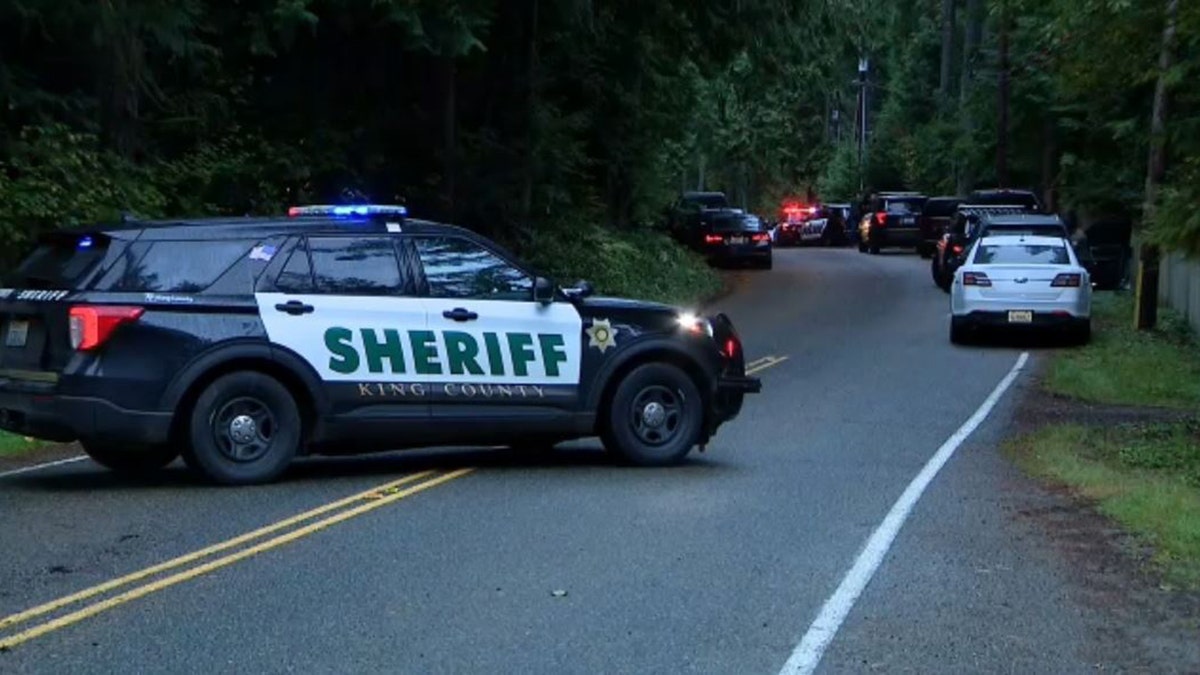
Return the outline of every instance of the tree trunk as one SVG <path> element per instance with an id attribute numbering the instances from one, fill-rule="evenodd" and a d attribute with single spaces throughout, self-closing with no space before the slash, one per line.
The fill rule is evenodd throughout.
<path id="1" fill-rule="evenodd" d="M 444 178 L 442 200 L 449 223 L 457 223 L 456 202 L 457 136 L 456 89 L 457 80 L 456 71 L 456 61 L 453 55 L 442 56 L 444 95 L 443 109 L 444 155 L 443 164 Z"/>
<path id="2" fill-rule="evenodd" d="M 102 135 L 107 146 L 123 158 L 133 159 L 139 149 L 141 87 L 145 72 L 145 49 L 136 27 L 130 24 L 129 10 L 125 0 L 105 0 L 100 3 L 101 59 L 98 86 Z"/>
<path id="3" fill-rule="evenodd" d="M 982 0 L 967 0 L 965 8 L 964 37 L 962 56 L 962 67 L 960 76 L 959 109 L 963 136 L 968 138 L 974 134 L 974 122 L 971 118 L 968 105 L 975 77 L 975 65 L 978 49 L 982 36 L 983 23 Z M 957 165 L 956 188 L 958 194 L 965 194 L 974 187 L 974 177 L 972 167 L 963 163 L 961 158 L 956 158 Z"/>
<path id="4" fill-rule="evenodd" d="M 1174 49 L 1178 0 L 1167 0 L 1165 7 L 1165 19 L 1160 50 L 1158 74 L 1152 109 L 1150 147 L 1145 185 L 1142 227 L 1151 226 L 1156 216 L 1158 192 L 1166 172 L 1166 126 L 1168 99 L 1167 78 L 1174 62 Z M 1141 246 L 1137 290 L 1135 326 L 1140 330 L 1153 329 L 1157 322 L 1158 287 L 1160 252 L 1157 246 L 1148 243 Z"/>
<path id="5" fill-rule="evenodd" d="M 1010 85 L 1010 75 L 1009 54 L 1010 18 L 1007 0 L 1001 0 L 999 23 L 998 104 L 998 112 L 996 154 L 996 177 L 999 188 L 1007 188 L 1009 184 L 1008 149 L 1009 145 Z"/>
<path id="6" fill-rule="evenodd" d="M 952 67 L 956 5 L 956 0 L 942 0 L 941 12 L 942 28 L 941 38 L 942 42 L 941 49 L 939 91 L 943 102 L 948 101 L 950 94 Z"/>
<path id="7" fill-rule="evenodd" d="M 531 0 L 526 61 L 526 136 L 525 149 L 526 155 L 522 175 L 520 203 L 521 227 L 530 227 L 533 197 L 534 182 L 536 173 L 538 131 L 537 126 L 537 108 L 539 104 L 537 74 L 537 52 L 539 0 Z"/>
<path id="8" fill-rule="evenodd" d="M 1059 159 L 1057 136 L 1057 122 L 1055 116 L 1048 111 L 1043 119 L 1041 171 L 1042 195 L 1043 205 L 1048 212 L 1057 212 L 1058 208 L 1057 197 L 1057 170 Z"/>

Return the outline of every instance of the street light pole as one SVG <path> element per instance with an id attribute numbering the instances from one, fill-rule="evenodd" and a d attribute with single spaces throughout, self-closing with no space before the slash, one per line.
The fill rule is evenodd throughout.
<path id="1" fill-rule="evenodd" d="M 864 162 L 866 141 L 868 131 L 867 116 L 867 97 L 868 93 L 867 80 L 869 68 L 869 63 L 867 57 L 860 57 L 858 64 L 858 77 L 857 84 L 859 91 L 859 119 L 860 123 L 858 149 L 859 185 L 860 194 L 865 190 L 865 166 Z"/>

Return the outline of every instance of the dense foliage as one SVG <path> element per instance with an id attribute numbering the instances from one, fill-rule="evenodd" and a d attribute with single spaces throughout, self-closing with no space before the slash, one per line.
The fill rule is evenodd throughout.
<path id="1" fill-rule="evenodd" d="M 788 191 L 820 170 L 828 93 L 817 85 L 838 59 L 837 16 L 821 1 L 743 0 L 737 3 L 562 0 L 248 0 L 234 3 L 205 0 L 3 0 L 0 11 L 0 240 L 18 243 L 47 226 L 115 217 L 120 210 L 142 215 L 278 213 L 286 204 L 350 199 L 405 200 L 414 214 L 467 224 L 552 263 L 563 275 L 592 262 L 583 241 L 637 241 L 629 229 L 657 221 L 665 204 L 682 188 L 724 188 L 743 205 Z"/>
<path id="2" fill-rule="evenodd" d="M 1121 0 L 660 0 L 239 0 L 0 0 L 0 244 L 10 260 L 30 236 L 47 227 L 116 217 L 123 210 L 144 216 L 279 213 L 286 204 L 352 199 L 405 200 L 415 214 L 461 223 L 502 239 L 563 275 L 591 274 L 616 289 L 656 260 L 617 253 L 639 245 L 672 196 L 684 188 L 724 189 L 742 206 L 767 211 L 782 197 L 816 187 L 826 197 L 853 198 L 861 174 L 854 145 L 855 65 L 861 53 L 871 57 L 871 131 L 864 176 L 868 187 L 908 187 L 942 193 L 995 182 L 997 29 L 1003 1 L 1010 19 L 1011 121 L 1008 145 L 1011 182 L 1041 186 L 1072 206 L 1133 208 L 1141 193 L 1162 15 L 1159 4 Z M 1185 5 L 1180 13 L 1179 65 L 1171 72 L 1171 167 L 1158 229 L 1164 242 L 1194 246 L 1198 234 L 1197 91 L 1178 84 L 1194 78 L 1198 9 Z M 694 258 L 672 252 L 657 264 L 682 269 L 678 285 L 712 289 Z M 950 28 L 949 73 L 943 67 L 945 25 Z"/>

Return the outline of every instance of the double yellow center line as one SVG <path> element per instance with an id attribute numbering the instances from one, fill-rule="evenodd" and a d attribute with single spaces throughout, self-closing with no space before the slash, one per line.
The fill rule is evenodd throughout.
<path id="1" fill-rule="evenodd" d="M 469 474 L 475 469 L 465 468 L 451 471 L 426 471 L 406 476 L 373 488 L 315 508 L 232 538 L 8 616 L 0 618 L 0 651 L 8 650 L 21 644 L 156 592 L 215 571 L 263 552 L 280 547 L 329 527 Z M 766 356 L 747 363 L 746 374 L 751 375 L 786 361 L 788 356 Z"/>
<path id="2" fill-rule="evenodd" d="M 222 568 L 255 555 L 287 544 L 339 523 L 472 473 L 472 467 L 447 472 L 427 471 L 410 475 L 299 514 L 227 540 L 0 619 L 0 651 L 8 650 L 27 641 L 60 629 L 142 597 Z M 100 599 L 69 612 L 5 636 L 8 630 L 128 586 L 133 586 L 123 592 Z M 256 544 L 193 566 L 197 562 L 335 511 L 336 513 L 300 526 Z M 181 570 L 168 575 L 150 579 L 173 570 Z"/>

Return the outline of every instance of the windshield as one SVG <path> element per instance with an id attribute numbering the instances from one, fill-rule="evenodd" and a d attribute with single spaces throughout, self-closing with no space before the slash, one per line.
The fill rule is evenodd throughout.
<path id="1" fill-rule="evenodd" d="M 887 202 L 885 209 L 889 214 L 903 214 L 908 215 L 917 213 L 921 207 L 921 202 L 913 200 L 903 201 L 896 200 Z"/>
<path id="2" fill-rule="evenodd" d="M 1069 255 L 1065 247 L 1060 245 L 1002 244 L 984 244 L 979 247 L 974 258 L 973 262 L 977 264 L 1008 264 L 1061 265 L 1070 263 Z"/>

